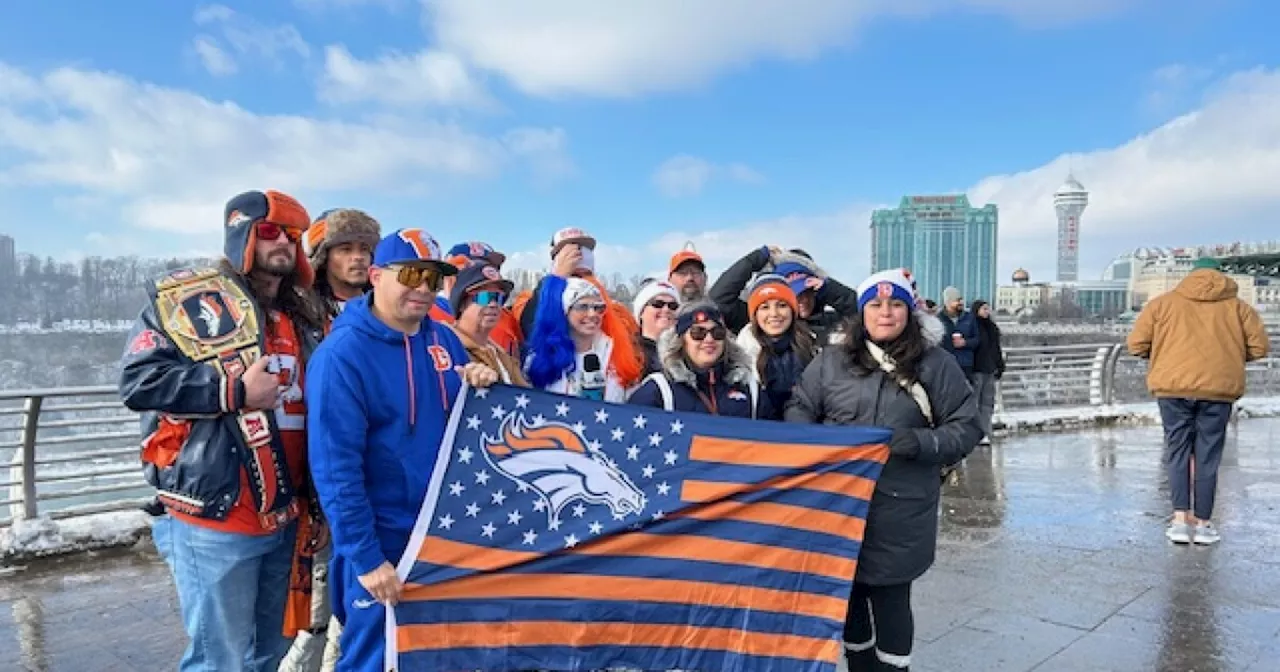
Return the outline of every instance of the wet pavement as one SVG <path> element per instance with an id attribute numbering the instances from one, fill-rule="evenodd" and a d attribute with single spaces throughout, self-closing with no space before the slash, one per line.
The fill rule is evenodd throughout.
<path id="1" fill-rule="evenodd" d="M 1163 538 L 1168 496 L 1160 463 L 1161 433 L 1152 427 L 1017 436 L 975 453 L 946 490 L 938 563 L 913 589 L 917 634 L 912 670 L 959 672 L 1156 670 L 1161 672 L 1280 671 L 1280 419 L 1241 421 L 1231 432 L 1221 472 L 1217 515 L 1224 540 L 1216 547 L 1173 547 Z M 185 643 L 167 570 L 144 541 L 136 551 L 101 553 L 0 575 L 0 670 L 136 671 L 173 670 Z"/>

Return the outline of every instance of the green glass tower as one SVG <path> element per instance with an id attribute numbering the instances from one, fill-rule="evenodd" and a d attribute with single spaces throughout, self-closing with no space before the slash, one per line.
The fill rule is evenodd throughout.
<path id="1" fill-rule="evenodd" d="M 897 209 L 882 209 L 873 211 L 871 225 L 871 265 L 873 272 L 900 267 L 908 268 L 915 278 L 920 296 L 940 302 L 944 287 L 954 286 L 960 289 L 967 303 L 977 299 L 995 302 L 998 225 L 998 208 L 993 203 L 974 209 L 965 195 L 938 195 L 934 196 L 905 196 Z"/>

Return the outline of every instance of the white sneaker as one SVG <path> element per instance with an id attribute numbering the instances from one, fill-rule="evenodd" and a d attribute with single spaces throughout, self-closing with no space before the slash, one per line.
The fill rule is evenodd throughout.
<path id="1" fill-rule="evenodd" d="M 1172 542 L 1178 544 L 1188 544 L 1192 542 L 1192 533 L 1191 526 L 1183 521 L 1183 523 L 1173 522 L 1168 527 L 1166 531 L 1166 537 Z"/>
<path id="2" fill-rule="evenodd" d="M 1212 545 L 1218 543 L 1222 538 L 1214 525 L 1209 522 L 1202 522 L 1196 525 L 1194 532 L 1194 543 L 1201 545 Z"/>

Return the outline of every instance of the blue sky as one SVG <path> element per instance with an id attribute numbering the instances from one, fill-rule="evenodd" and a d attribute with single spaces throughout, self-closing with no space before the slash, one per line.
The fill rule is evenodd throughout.
<path id="1" fill-rule="evenodd" d="M 308 0 L 209 4 L 154 0 L 112 4 L 50 0 L 38 3 L 0 2 L 0 195 L 9 215 L 0 227 L 25 251 L 70 258 L 84 254 L 217 252 L 222 202 L 241 189 L 278 188 L 299 196 L 314 214 L 334 206 L 362 207 L 391 228 L 420 225 L 444 243 L 481 238 L 508 252 L 518 266 L 540 266 L 551 231 L 568 224 L 586 227 L 601 239 L 599 270 L 627 275 L 660 270 L 669 254 L 691 239 L 718 269 L 759 243 L 806 246 L 828 268 L 856 282 L 867 271 L 869 211 L 911 193 L 963 192 L 1001 207 L 1000 276 L 1022 265 L 1041 278 L 1051 275 L 1056 232 L 1049 198 L 1070 167 L 1093 194 L 1082 223 L 1082 272 L 1096 275 L 1114 254 L 1139 245 L 1180 245 L 1272 238 L 1280 190 L 1280 46 L 1266 27 L 1280 25 L 1280 5 L 1250 0 L 1080 0 L 1070 3 L 1029 0 L 732 0 L 620 2 L 549 0 L 515 6 L 494 0 Z"/>

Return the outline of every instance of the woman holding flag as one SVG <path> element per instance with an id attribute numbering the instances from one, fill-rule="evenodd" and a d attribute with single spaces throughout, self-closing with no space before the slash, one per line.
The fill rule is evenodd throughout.
<path id="1" fill-rule="evenodd" d="M 897 268 L 872 275 L 857 287 L 859 313 L 846 328 L 847 337 L 843 345 L 828 347 L 806 368 L 785 410 L 787 422 L 882 426 L 892 429 L 891 454 L 877 482 L 870 507 L 847 617 L 844 637 L 850 672 L 909 669 L 914 627 L 910 603 L 911 584 L 931 567 L 936 553 L 941 468 L 957 463 L 970 453 L 982 435 L 977 418 L 977 400 L 957 362 L 930 337 L 922 323 L 932 317 L 918 311 L 909 278 Z"/>

